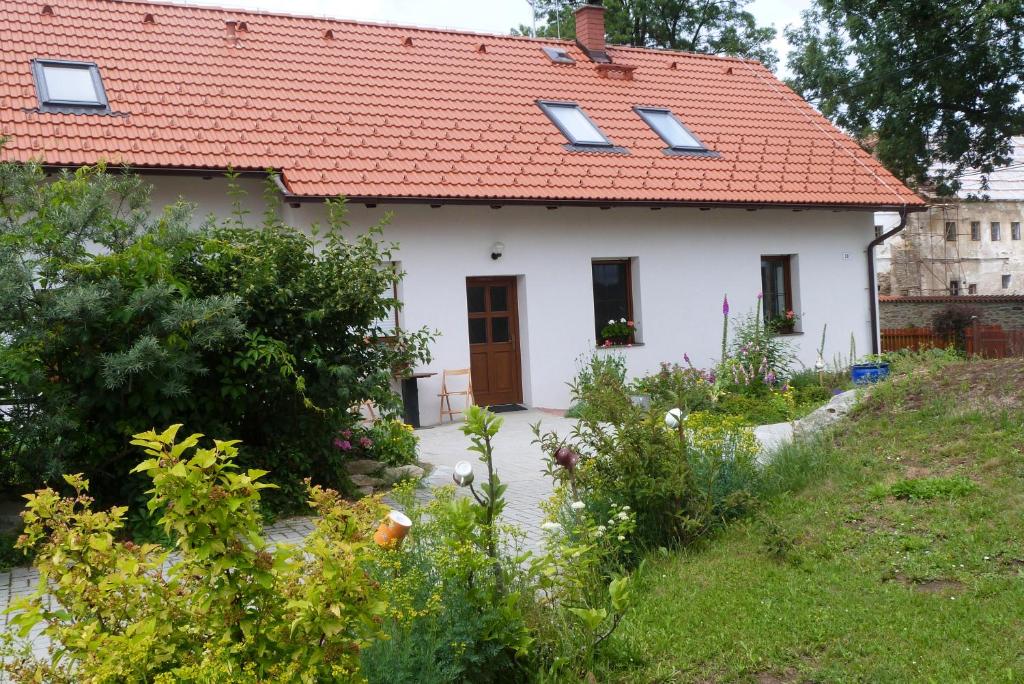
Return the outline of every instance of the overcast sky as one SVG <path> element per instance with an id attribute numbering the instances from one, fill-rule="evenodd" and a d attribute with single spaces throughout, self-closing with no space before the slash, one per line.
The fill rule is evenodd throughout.
<path id="1" fill-rule="evenodd" d="M 170 0 L 184 4 L 236 7 L 300 14 L 434 27 L 453 28 L 493 33 L 507 33 L 512 27 L 531 22 L 530 8 L 526 0 Z M 810 0 L 754 0 L 748 7 L 761 24 L 772 24 L 780 31 L 775 46 L 782 58 L 781 67 L 785 65 L 786 43 L 781 34 L 785 25 L 798 23 L 800 12 L 810 6 Z"/>

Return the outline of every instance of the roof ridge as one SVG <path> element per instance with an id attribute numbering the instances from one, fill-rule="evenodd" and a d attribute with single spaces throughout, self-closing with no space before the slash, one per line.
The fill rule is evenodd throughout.
<path id="1" fill-rule="evenodd" d="M 764 66 L 760 60 L 729 55 L 721 55 L 691 51 L 663 48 L 637 46 L 613 44 L 608 44 L 607 47 L 618 50 L 627 50 L 662 55 L 666 55 L 686 57 L 702 59 L 737 62 Z"/>
<path id="2" fill-rule="evenodd" d="M 117 5 L 138 5 L 144 7 L 163 7 L 213 13 L 238 14 L 300 20 L 308 20 L 341 24 L 459 35 L 520 41 L 531 41 L 544 44 L 557 44 L 576 45 L 573 40 L 544 37 L 518 36 L 514 35 L 447 27 L 418 25 L 379 21 L 369 21 L 321 15 L 304 14 L 216 5 L 203 5 L 193 4 L 188 0 L 84 0 L 91 3 Z M 59 4 L 69 0 L 50 0 L 50 4 Z"/>

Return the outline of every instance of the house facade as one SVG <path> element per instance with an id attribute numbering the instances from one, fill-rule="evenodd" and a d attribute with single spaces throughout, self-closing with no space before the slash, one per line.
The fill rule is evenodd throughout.
<path id="1" fill-rule="evenodd" d="M 12 138 L 2 151 L 4 159 L 38 159 L 55 168 L 109 161 L 129 164 L 153 183 L 155 207 L 183 198 L 197 205 L 197 218 L 231 211 L 223 170 L 240 170 L 249 210 L 259 213 L 266 169 L 277 172 L 285 222 L 305 229 L 324 222 L 324 198 L 348 196 L 353 233 L 390 216 L 383 236 L 400 244 L 393 258 L 404 273 L 397 324 L 411 329 L 427 326 L 440 332 L 419 387 L 422 421 L 437 422 L 440 370 L 470 367 L 478 403 L 566 408 L 577 364 L 591 354 L 621 353 L 635 376 L 687 356 L 706 367 L 719 357 L 724 295 L 735 313 L 755 310 L 760 292 L 771 315 L 794 311 L 799 319 L 791 338 L 803 363 L 813 364 L 826 325 L 825 358 L 848 354 L 851 337 L 862 354 L 873 349 L 872 284 L 867 259 L 877 211 L 914 212 L 924 203 L 760 65 L 739 59 L 604 45 L 603 8 L 585 4 L 577 16 L 579 43 L 112 0 L 0 1 L 0 31 L 13 38 L 1 57 L 6 81 L 0 88 L 0 132 Z M 601 331 L 610 319 L 634 321 L 636 333 L 609 346 Z"/>

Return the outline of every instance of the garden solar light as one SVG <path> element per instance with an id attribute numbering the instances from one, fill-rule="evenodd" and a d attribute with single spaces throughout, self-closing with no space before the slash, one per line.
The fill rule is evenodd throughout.
<path id="1" fill-rule="evenodd" d="M 374 535 L 374 540 L 381 548 L 397 548 L 408 533 L 411 528 L 412 523 L 408 516 L 399 511 L 391 510 L 381 523 Z"/>
<path id="2" fill-rule="evenodd" d="M 472 466 L 470 462 L 464 460 L 457 463 L 454 468 L 453 481 L 459 486 L 470 486 L 474 479 L 474 475 Z"/>
<path id="3" fill-rule="evenodd" d="M 665 424 L 670 428 L 674 429 L 678 428 L 683 418 L 683 413 L 681 409 L 677 408 L 673 408 L 666 413 L 665 418 Z"/>

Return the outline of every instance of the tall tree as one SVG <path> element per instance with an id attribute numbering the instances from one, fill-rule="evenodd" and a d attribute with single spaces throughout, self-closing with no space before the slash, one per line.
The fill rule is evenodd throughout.
<path id="1" fill-rule="evenodd" d="M 1024 0 L 815 0 L 815 5 L 804 14 L 802 26 L 785 30 L 793 49 L 787 62 L 794 75 L 790 85 L 832 120 L 860 139 L 894 174 L 914 183 L 934 184 L 941 194 L 954 191 L 957 177 L 966 167 L 987 171 L 1007 161 L 1011 148 L 1010 136 L 1024 132 L 1024 47 Z"/>
<path id="2" fill-rule="evenodd" d="M 751 13 L 745 10 L 750 0 L 605 0 L 607 38 L 610 43 L 646 47 L 654 47 L 714 54 L 736 55 L 759 60 L 771 69 L 779 62 L 777 54 L 770 44 L 777 34 L 773 27 L 759 26 Z M 586 0 L 534 0 L 532 4 L 538 21 L 537 36 L 575 38 L 575 10 Z M 529 34 L 530 28 L 521 26 L 512 33 Z"/>

